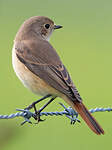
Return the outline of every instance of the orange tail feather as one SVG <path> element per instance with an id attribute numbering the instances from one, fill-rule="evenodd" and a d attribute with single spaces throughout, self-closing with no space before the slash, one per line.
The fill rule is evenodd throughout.
<path id="1" fill-rule="evenodd" d="M 78 102 L 74 104 L 74 106 L 75 110 L 79 113 L 82 118 L 86 123 L 91 130 L 97 134 L 97 135 L 104 134 L 104 131 L 94 118 L 87 109 L 84 105 L 83 103 L 78 103 Z"/>

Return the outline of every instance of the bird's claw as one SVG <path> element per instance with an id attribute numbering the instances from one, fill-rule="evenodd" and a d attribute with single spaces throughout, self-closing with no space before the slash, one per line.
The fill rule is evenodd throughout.
<path id="1" fill-rule="evenodd" d="M 34 123 L 37 124 L 40 122 L 45 121 L 45 118 L 44 120 L 40 118 L 40 112 L 38 111 L 36 111 L 32 117 L 38 122 Z"/>

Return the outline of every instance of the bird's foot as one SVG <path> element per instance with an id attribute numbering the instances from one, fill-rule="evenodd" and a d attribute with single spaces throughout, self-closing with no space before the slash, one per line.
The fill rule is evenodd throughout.
<path id="1" fill-rule="evenodd" d="M 40 122 L 45 121 L 45 118 L 44 120 L 40 118 L 41 114 L 40 116 L 40 111 L 35 111 L 34 116 L 33 114 L 33 118 L 38 122 L 34 123 L 37 124 Z"/>
<path id="2" fill-rule="evenodd" d="M 35 111 L 33 115 L 33 117 L 36 121 L 37 119 L 37 123 L 41 121 L 44 121 L 46 119 L 42 120 L 40 117 L 41 115 L 40 114 L 52 101 L 57 97 L 52 97 L 44 106 L 37 111 L 36 106 L 36 104 L 43 100 L 44 99 L 51 96 L 52 95 L 48 95 L 44 97 L 43 98 L 32 103 L 32 104 L 25 108 L 25 110 L 29 110 L 33 108 L 34 108 L 34 112 Z"/>
<path id="3" fill-rule="evenodd" d="M 38 122 L 45 121 L 41 119 L 40 116 L 40 111 L 37 111 L 36 104 L 38 103 L 34 102 L 32 104 L 25 108 L 25 110 L 29 110 L 33 108 L 34 108 L 34 114 L 32 116 L 37 122 L 34 124 L 40 123 Z"/>

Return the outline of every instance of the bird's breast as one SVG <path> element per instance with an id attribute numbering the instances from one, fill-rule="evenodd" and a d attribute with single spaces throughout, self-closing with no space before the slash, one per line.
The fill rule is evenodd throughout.
<path id="1" fill-rule="evenodd" d="M 53 94 L 51 95 L 59 96 L 59 95 L 58 91 L 50 86 L 36 75 L 34 74 L 21 62 L 20 61 L 17 57 L 16 55 L 16 51 L 14 47 L 13 49 L 12 54 L 12 62 L 14 70 L 17 76 L 21 81 L 24 85 L 26 87 L 32 91 L 33 93 L 44 96 L 48 94 Z"/>

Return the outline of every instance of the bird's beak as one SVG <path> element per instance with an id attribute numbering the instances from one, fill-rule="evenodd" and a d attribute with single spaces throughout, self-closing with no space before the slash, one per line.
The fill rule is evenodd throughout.
<path id="1" fill-rule="evenodd" d="M 54 30 L 57 29 L 59 29 L 63 27 L 64 26 L 58 25 L 54 25 Z"/>

